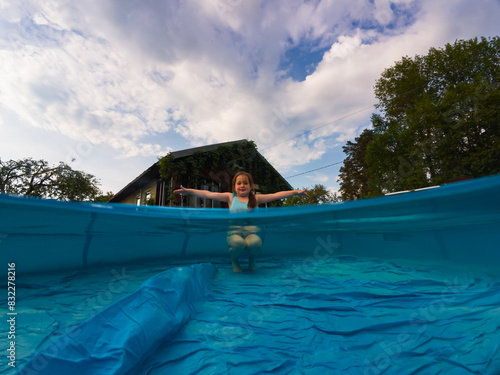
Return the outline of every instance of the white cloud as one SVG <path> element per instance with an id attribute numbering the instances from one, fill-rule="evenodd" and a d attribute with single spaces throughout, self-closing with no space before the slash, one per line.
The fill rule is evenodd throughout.
<path id="1" fill-rule="evenodd" d="M 310 176 L 307 177 L 312 180 L 313 180 L 315 184 L 317 183 L 324 184 L 330 181 L 330 176 L 323 173 L 320 173 L 318 172 Z"/>
<path id="2" fill-rule="evenodd" d="M 0 68 L 6 78 L 3 82 L 0 97 L 4 106 L 16 112 L 26 121 L 34 126 L 57 131 L 73 139 L 84 140 L 93 143 L 106 143 L 112 146 L 118 143 L 128 156 L 161 152 L 161 147 L 137 144 L 128 150 L 124 146 L 128 140 L 137 141 L 142 137 L 151 133 L 168 131 L 169 117 L 167 112 L 162 109 L 162 97 L 154 94 L 154 89 L 161 87 L 149 79 L 146 70 L 132 61 L 123 61 L 122 56 L 107 43 L 91 37 L 84 37 L 76 32 L 67 31 L 61 35 L 57 47 L 32 44 L 20 44 L 9 50 L 0 51 L 0 58 L 6 63 Z M 42 41 L 47 33 L 40 29 L 32 38 Z"/>
<path id="3" fill-rule="evenodd" d="M 326 152 L 328 148 L 324 139 L 319 138 L 311 142 L 307 142 L 305 137 L 299 137 L 288 141 L 283 142 L 269 148 L 266 148 L 261 151 L 268 161 L 279 170 L 284 172 L 288 172 L 292 166 L 298 166 L 306 164 L 312 161 L 320 159 Z"/>

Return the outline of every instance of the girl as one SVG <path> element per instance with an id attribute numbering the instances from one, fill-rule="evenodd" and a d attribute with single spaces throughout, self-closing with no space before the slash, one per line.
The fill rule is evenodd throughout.
<path id="1" fill-rule="evenodd" d="M 187 195 L 191 194 L 201 198 L 212 199 L 227 203 L 231 212 L 256 208 L 260 204 L 282 199 L 298 195 L 309 197 L 305 190 L 297 190 L 283 191 L 271 194 L 262 194 L 256 195 L 253 191 L 253 181 L 251 175 L 246 172 L 238 172 L 234 177 L 232 183 L 232 193 L 227 192 L 221 193 L 185 188 L 181 185 L 180 189 L 174 191 L 175 194 Z M 254 226 L 250 227 L 237 227 L 229 232 L 227 240 L 231 257 L 234 272 L 242 272 L 238 258 L 246 249 L 249 254 L 249 270 L 256 271 L 255 257 L 261 250 L 262 241 L 256 233 L 259 229 Z"/>

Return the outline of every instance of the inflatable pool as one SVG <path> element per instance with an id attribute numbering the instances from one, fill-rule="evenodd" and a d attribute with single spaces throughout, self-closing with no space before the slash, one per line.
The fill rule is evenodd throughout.
<path id="1" fill-rule="evenodd" d="M 2 263 L 15 272 L 15 306 L 2 300 L 2 308 L 14 322 L 15 340 L 3 342 L 2 352 L 14 354 L 5 360 L 4 370 L 26 374 L 254 374 L 258 373 L 313 374 L 500 373 L 499 265 L 500 261 L 500 175 L 420 191 L 331 205 L 261 209 L 231 214 L 223 209 L 166 208 L 112 204 L 68 203 L 0 195 L 0 240 Z M 257 225 L 264 243 L 257 272 L 232 273 L 227 255 L 226 231 L 234 225 Z"/>

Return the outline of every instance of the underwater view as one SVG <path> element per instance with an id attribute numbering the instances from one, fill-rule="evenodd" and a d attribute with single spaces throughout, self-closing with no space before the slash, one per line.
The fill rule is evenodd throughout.
<path id="1" fill-rule="evenodd" d="M 15 369 L 20 374 L 220 374 L 322 374 L 411 374 L 426 373 L 465 374 L 469 373 L 492 374 L 500 372 L 499 334 L 500 318 L 500 281 L 498 269 L 499 199 L 494 193 L 500 185 L 498 176 L 424 191 L 332 205 L 267 209 L 231 214 L 223 210 L 136 207 L 124 205 L 66 203 L 2 196 L 2 261 L 15 271 L 15 303 L 2 301 L 2 312 L 7 310 L 15 340 Z M 239 225 L 257 225 L 263 240 L 262 253 L 257 258 L 257 270 L 250 272 L 246 258 L 241 258 L 242 273 L 234 273 L 224 240 L 227 229 Z M 13 343 L 2 341 L 1 351 L 10 353 Z M 13 372 L 12 366 L 3 366 L 3 374 Z"/>
<path id="2" fill-rule="evenodd" d="M 498 328 L 500 324 L 500 279 L 486 275 L 480 276 L 469 271 L 445 270 L 438 266 L 416 264 L 406 261 L 382 261 L 343 256 L 314 261 L 301 258 L 262 258 L 257 272 L 234 273 L 226 258 L 212 260 L 209 267 L 217 270 L 201 301 L 192 301 L 192 294 L 182 297 L 193 304 L 192 317 L 183 325 L 179 323 L 189 317 L 172 317 L 168 324 L 157 321 L 166 316 L 152 316 L 142 322 L 141 332 L 127 332 L 119 324 L 120 320 L 114 315 L 86 323 L 87 334 L 70 334 L 78 325 L 102 313 L 103 309 L 138 289 L 143 282 L 164 270 L 191 266 L 180 263 L 123 267 L 111 270 L 104 268 L 56 277 L 26 278 L 27 285 L 20 285 L 18 316 L 23 317 L 17 327 L 19 363 L 28 365 L 23 373 L 65 373 L 65 361 L 94 369 L 92 373 L 163 374 L 255 374 L 259 373 L 298 374 L 336 373 L 340 374 L 495 373 L 500 367 Z M 154 348 L 145 338 L 135 338 L 161 327 L 165 329 L 165 339 Z M 109 337 L 93 347 L 88 342 L 89 336 L 96 336 L 113 327 L 121 334 Z M 137 358 L 133 352 L 119 353 L 116 349 L 123 346 L 133 350 L 137 344 L 144 356 Z M 37 350 L 39 355 L 29 362 Z"/>

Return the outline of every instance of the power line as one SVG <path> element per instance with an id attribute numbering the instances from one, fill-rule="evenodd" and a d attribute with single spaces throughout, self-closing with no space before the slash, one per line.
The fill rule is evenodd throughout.
<path id="1" fill-rule="evenodd" d="M 304 132 L 288 139 L 282 141 L 261 150 L 264 151 L 294 139 L 313 132 L 324 127 L 331 125 L 337 122 L 345 119 L 370 109 L 377 105 L 371 105 L 352 113 L 315 128 Z M 343 161 L 330 164 L 314 169 L 294 175 L 284 178 L 287 179 L 292 178 L 326 168 L 343 163 Z M 402 96 L 421 88 L 427 86 L 427 83 L 399 95 Z"/>
<path id="2" fill-rule="evenodd" d="M 343 160 L 342 162 L 338 162 L 327 165 L 314 169 L 304 172 L 291 176 L 284 178 L 287 179 L 295 177 L 302 175 L 319 170 L 323 169 L 336 165 L 343 163 Z"/>
<path id="3" fill-rule="evenodd" d="M 335 123 L 365 111 L 374 107 L 374 104 L 357 111 L 347 115 L 339 118 L 328 123 L 307 131 L 285 140 L 263 149 L 261 150 L 263 151 L 284 143 L 304 135 L 309 134 L 317 130 Z M 284 178 L 289 179 L 326 168 L 343 163 L 343 162 L 338 162 L 330 164 L 301 173 Z"/>
<path id="4" fill-rule="evenodd" d="M 334 120 L 328 123 L 315 128 L 304 132 L 295 136 L 277 143 L 261 150 L 262 151 L 275 147 L 286 142 L 290 141 L 294 139 L 313 132 L 324 127 L 328 126 L 357 114 L 365 111 L 374 107 L 376 105 L 370 105 L 370 106 L 357 111 L 347 115 Z"/>
<path id="5" fill-rule="evenodd" d="M 276 146 L 292 140 L 294 139 L 313 132 L 324 127 L 331 125 L 337 122 L 353 116 L 359 113 L 363 112 L 377 106 L 374 104 L 347 115 L 334 120 L 330 122 L 310 130 L 304 131 L 304 132 L 290 138 L 277 143 L 268 147 L 261 149 L 261 152 L 271 148 L 276 147 Z M 401 97 L 422 88 L 426 87 L 429 84 L 425 83 L 422 85 L 414 88 L 403 93 L 398 96 Z"/>

